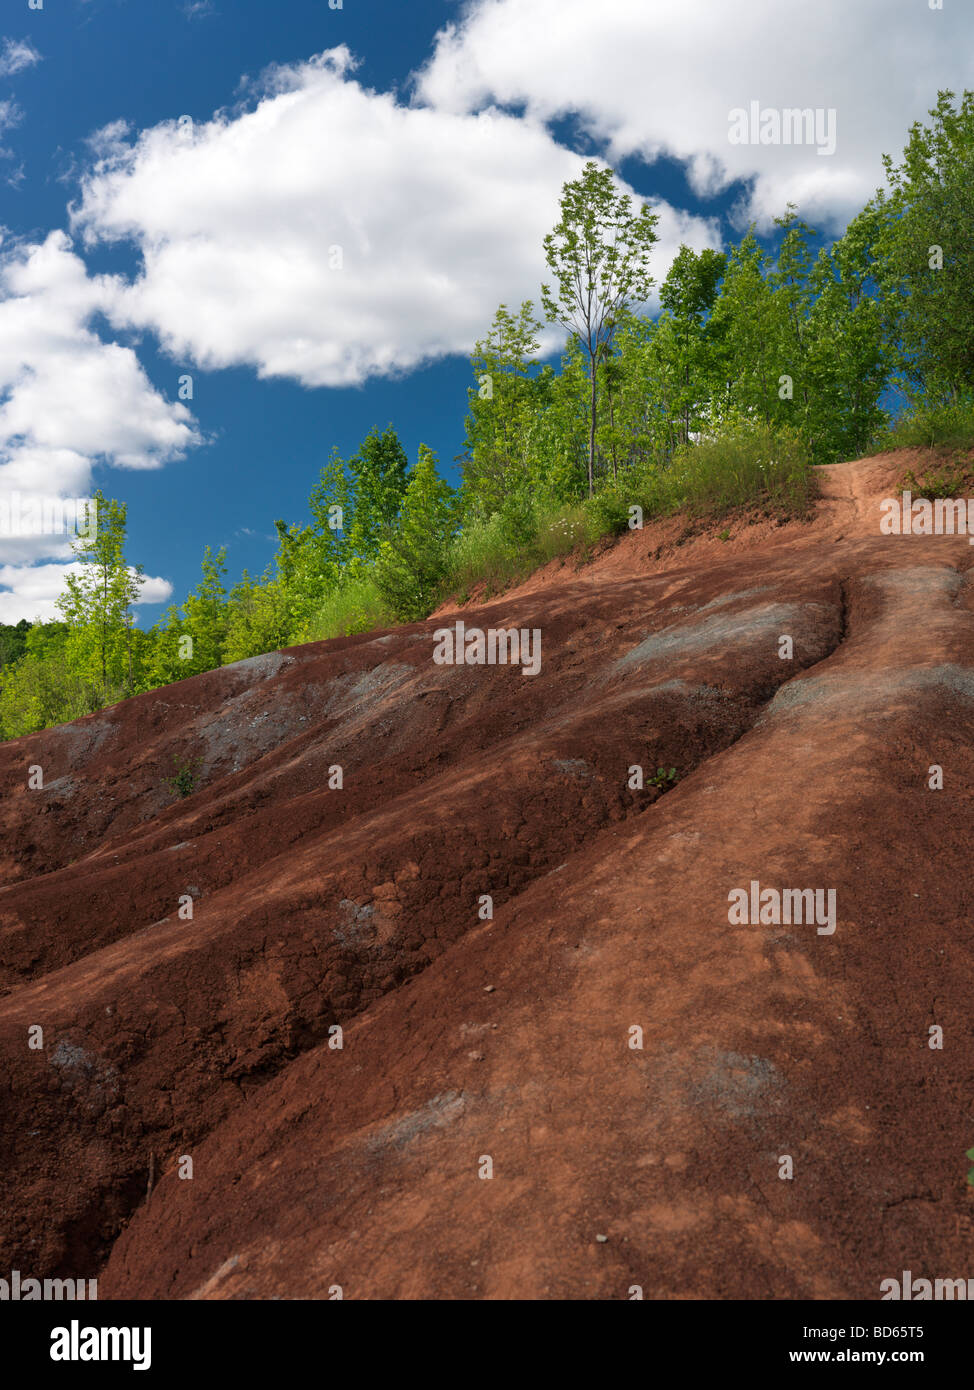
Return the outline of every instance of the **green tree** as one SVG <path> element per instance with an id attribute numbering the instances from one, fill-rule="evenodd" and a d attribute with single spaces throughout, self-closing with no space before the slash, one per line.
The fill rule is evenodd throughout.
<path id="1" fill-rule="evenodd" d="M 539 346 L 540 322 L 535 318 L 532 301 L 524 301 L 516 315 L 500 304 L 486 338 L 477 342 L 470 359 L 477 385 L 468 391 L 468 410 L 463 468 L 462 501 L 465 514 L 486 517 L 501 509 L 509 491 L 527 480 L 530 473 L 530 426 L 538 411 L 539 391 L 531 371 Z"/>
<path id="2" fill-rule="evenodd" d="M 974 92 L 966 91 L 957 105 L 953 91 L 940 91 L 928 125 L 917 121 L 911 128 L 901 163 L 895 164 L 888 154 L 883 159 L 888 188 L 879 190 L 868 208 L 877 217 L 878 233 L 873 247 L 887 335 L 894 346 L 898 368 L 909 391 L 940 400 L 955 400 L 974 388 L 974 196 Z"/>
<path id="3" fill-rule="evenodd" d="M 892 361 L 883 332 L 880 306 L 872 290 L 873 261 L 870 249 L 875 237 L 875 216 L 867 210 L 854 219 L 841 239 L 820 252 L 811 279 L 814 300 L 807 318 L 805 372 L 810 394 L 802 430 L 811 462 L 824 464 L 863 455 L 886 418 L 880 402 L 890 380 Z"/>
<path id="4" fill-rule="evenodd" d="M 448 549 L 456 531 L 458 507 L 455 492 L 437 473 L 435 455 L 426 445 L 420 445 L 417 463 L 411 473 L 397 522 L 381 543 L 375 566 L 375 582 L 380 594 L 401 621 L 412 621 L 425 617 L 437 602 L 448 567 Z"/>
<path id="5" fill-rule="evenodd" d="M 752 228 L 731 252 L 709 322 L 713 353 L 710 418 L 711 428 L 757 420 L 769 424 L 780 416 L 779 387 L 782 327 L 780 307 L 767 280 L 767 255 L 758 243 Z"/>
<path id="6" fill-rule="evenodd" d="M 13 664 L 22 657 L 26 649 L 26 641 L 31 625 L 26 619 L 22 619 L 15 625 L 0 624 L 0 672 Z"/>
<path id="7" fill-rule="evenodd" d="M 276 590 L 286 616 L 289 642 L 307 640 L 324 598 L 351 580 L 360 582 L 374 561 L 380 541 L 397 516 L 405 492 L 409 461 L 391 423 L 383 432 L 374 427 L 347 463 L 335 449 L 329 462 L 323 468 L 309 498 L 311 526 L 287 525 L 281 520 L 275 521 L 279 544 L 276 560 Z M 247 609 L 254 612 L 253 597 L 248 590 Z M 267 603 L 260 606 L 266 620 L 271 614 Z"/>
<path id="8" fill-rule="evenodd" d="M 125 505 L 114 500 L 108 501 L 99 490 L 95 495 L 97 522 L 94 535 L 78 534 L 71 549 L 81 568 L 66 576 L 65 591 L 56 602 L 69 628 L 67 659 L 83 677 L 99 679 L 104 692 L 114 687 L 133 688 L 135 677 L 132 667 L 132 605 L 137 602 L 144 582 L 142 566 L 129 567 L 124 555 L 127 512 Z"/>
<path id="9" fill-rule="evenodd" d="M 202 580 L 181 607 L 169 607 L 166 617 L 151 630 L 151 654 L 148 662 L 146 688 L 169 683 L 218 667 L 223 663 L 230 621 L 230 612 L 223 580 L 226 574 L 226 549 L 222 546 L 215 555 L 207 545 L 202 562 Z"/>
<path id="10" fill-rule="evenodd" d="M 407 488 L 409 466 L 407 455 L 393 427 L 390 423 L 382 434 L 374 426 L 348 463 L 354 501 L 351 523 L 348 529 L 348 544 L 352 555 L 364 561 L 371 560 L 377 552 L 381 537 L 397 516 Z"/>
<path id="11" fill-rule="evenodd" d="M 309 507 L 313 520 L 313 525 L 309 533 L 313 541 L 311 555 L 313 578 L 323 585 L 331 587 L 338 582 L 341 570 L 353 554 L 348 539 L 351 528 L 354 506 L 354 492 L 349 469 L 335 447 L 329 461 L 322 469 L 309 497 Z"/>
<path id="12" fill-rule="evenodd" d="M 660 289 L 660 300 L 663 313 L 668 318 L 666 340 L 668 349 L 664 366 L 669 385 L 669 409 L 672 416 L 679 418 L 679 435 L 681 442 L 688 443 L 692 432 L 700 427 L 700 412 L 706 409 L 712 377 L 712 344 L 707 324 L 727 262 L 725 255 L 708 248 L 699 253 L 682 245 Z"/>
<path id="13" fill-rule="evenodd" d="M 568 340 L 557 371 L 549 365 L 544 366 L 534 382 L 532 408 L 525 427 L 525 487 L 538 504 L 574 501 L 584 492 L 588 443 L 588 383 L 585 359 L 573 334 Z"/>
<path id="14" fill-rule="evenodd" d="M 678 343 L 674 342 L 675 332 L 672 317 L 664 312 L 658 322 L 631 314 L 623 317 L 616 332 L 614 361 L 619 381 L 613 405 L 614 423 L 623 467 L 643 467 L 664 462 L 671 454 L 675 441 L 670 405 L 671 396 L 678 388 Z"/>
<path id="15" fill-rule="evenodd" d="M 657 239 L 655 228 L 659 218 L 644 203 L 634 217 L 631 197 L 616 190 L 613 171 L 588 161 L 579 179 L 565 183 L 560 203 L 561 218 L 544 240 L 545 259 L 556 281 L 556 293 L 546 284 L 541 289 L 543 307 L 548 317 L 576 336 L 588 359 L 590 395 L 589 402 L 588 489 L 591 496 L 594 490 L 598 397 L 598 365 L 609 353 L 619 319 L 630 305 L 647 301 L 653 282 L 649 267 L 650 252 Z"/>
<path id="16" fill-rule="evenodd" d="M 292 622 L 282 584 L 270 566 L 260 578 L 254 578 L 245 570 L 239 582 L 231 588 L 228 598 L 228 622 L 224 650 L 224 665 L 288 646 L 291 642 Z"/>
<path id="17" fill-rule="evenodd" d="M 55 621 L 32 624 L 26 634 L 24 654 L 15 664 L 5 669 L 0 684 L 0 730 L 3 738 L 12 738 L 78 718 L 94 711 L 113 699 L 121 698 L 124 693 L 121 689 L 107 691 L 99 679 L 90 677 L 79 671 L 68 658 L 70 630 L 66 623 Z"/>
<path id="18" fill-rule="evenodd" d="M 772 297 L 777 380 L 786 375 L 791 381 L 791 394 L 778 395 L 778 405 L 773 415 L 775 422 L 789 427 L 803 438 L 808 436 L 813 408 L 813 386 L 809 364 L 809 320 L 814 297 L 813 274 L 816 264 L 816 253 L 811 244 L 817 233 L 798 217 L 796 206 L 790 203 L 784 216 L 775 219 L 775 224 L 783 233 L 776 258 L 768 266 L 767 281 Z"/>

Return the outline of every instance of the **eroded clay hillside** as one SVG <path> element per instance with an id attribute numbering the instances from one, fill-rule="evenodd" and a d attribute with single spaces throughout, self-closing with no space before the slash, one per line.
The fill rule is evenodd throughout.
<path id="1" fill-rule="evenodd" d="M 890 456 L 825 469 L 815 520 L 676 541 L 675 520 L 630 535 L 584 570 L 551 569 L 498 600 L 390 632 L 295 648 L 169 686 L 68 726 L 0 746 L 3 834 L 0 904 L 0 1264 L 35 1275 L 98 1276 L 100 1297 L 263 1297 L 532 1298 L 719 1298 L 878 1297 L 880 1280 L 901 1273 L 967 1277 L 974 1233 L 964 1151 L 974 1143 L 972 811 L 974 807 L 974 552 L 966 537 L 881 536 L 878 501 L 894 492 L 908 460 Z M 434 663 L 435 631 L 460 617 L 469 628 L 540 631 L 542 668 Z M 832 921 L 729 921 L 729 895 L 810 887 L 835 904 Z M 197 791 L 175 801 L 166 780 L 175 761 L 198 759 Z"/>

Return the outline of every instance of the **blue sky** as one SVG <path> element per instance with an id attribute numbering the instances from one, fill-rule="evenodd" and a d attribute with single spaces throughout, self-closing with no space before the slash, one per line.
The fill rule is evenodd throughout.
<path id="1" fill-rule="evenodd" d="M 334 444 L 347 457 L 371 426 L 394 423 L 412 459 L 421 441 L 433 447 L 451 480 L 462 444 L 469 350 L 499 304 L 538 296 L 542 235 L 556 219 L 558 189 L 593 154 L 607 158 L 631 188 L 661 209 L 658 279 L 680 243 L 722 246 L 754 217 L 764 232 L 790 197 L 809 220 L 834 235 L 879 182 L 881 151 L 901 149 L 909 121 L 923 115 L 941 86 L 963 89 L 974 24 L 957 3 L 938 13 L 923 0 L 820 0 L 813 18 L 800 0 L 639 0 L 475 0 L 346 0 L 339 11 L 323 0 L 45 0 L 41 11 L 7 0 L 0 30 L 0 487 L 68 494 L 98 488 L 129 503 L 130 558 L 145 565 L 151 598 L 179 600 L 197 582 L 203 545 L 227 545 L 231 578 L 270 561 L 274 517 L 304 520 L 307 494 Z M 751 102 L 835 109 L 839 136 L 835 153 L 729 144 L 728 111 Z M 0 621 L 50 614 L 67 556 L 55 542 L 0 539 Z M 177 405 L 177 380 L 192 373 L 193 400 Z M 330 245 L 341 245 L 344 267 L 329 275 Z M 141 606 L 143 624 L 162 611 L 159 602 Z"/>

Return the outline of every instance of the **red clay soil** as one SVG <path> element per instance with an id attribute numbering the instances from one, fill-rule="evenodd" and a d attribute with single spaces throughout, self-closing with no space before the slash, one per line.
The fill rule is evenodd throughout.
<path id="1" fill-rule="evenodd" d="M 178 683 L 72 724 L 0 746 L 3 846 L 0 904 L 0 1267 L 32 1276 L 95 1277 L 108 1298 L 504 1298 L 761 1298 L 878 1298 L 884 1277 L 974 1277 L 974 1208 L 964 1152 L 974 1144 L 972 811 L 974 804 L 974 552 L 966 538 L 882 536 L 878 504 L 915 460 L 903 454 L 822 469 L 822 496 L 812 522 L 734 527 L 677 544 L 672 521 L 630 535 L 582 571 L 554 565 L 499 600 L 393 631 L 295 648 Z M 542 670 L 434 664 L 434 630 L 460 617 L 468 627 L 540 629 Z M 755 881 L 763 888 L 835 890 L 835 921 L 732 923 L 729 895 Z M 181 760 L 198 759 L 198 791 L 175 799 L 165 779 Z"/>

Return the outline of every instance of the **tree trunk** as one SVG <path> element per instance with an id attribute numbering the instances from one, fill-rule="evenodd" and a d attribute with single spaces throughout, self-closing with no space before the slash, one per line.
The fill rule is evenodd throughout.
<path id="1" fill-rule="evenodd" d="M 597 405 L 597 360 L 594 353 L 591 358 L 591 393 L 588 471 L 589 494 L 591 498 L 594 494 L 594 472 Z"/>
<path id="2" fill-rule="evenodd" d="M 107 619 L 106 615 L 107 607 L 107 595 L 108 583 L 107 568 L 103 568 L 103 603 L 101 629 L 101 659 L 103 682 L 103 688 L 107 694 Z"/>

